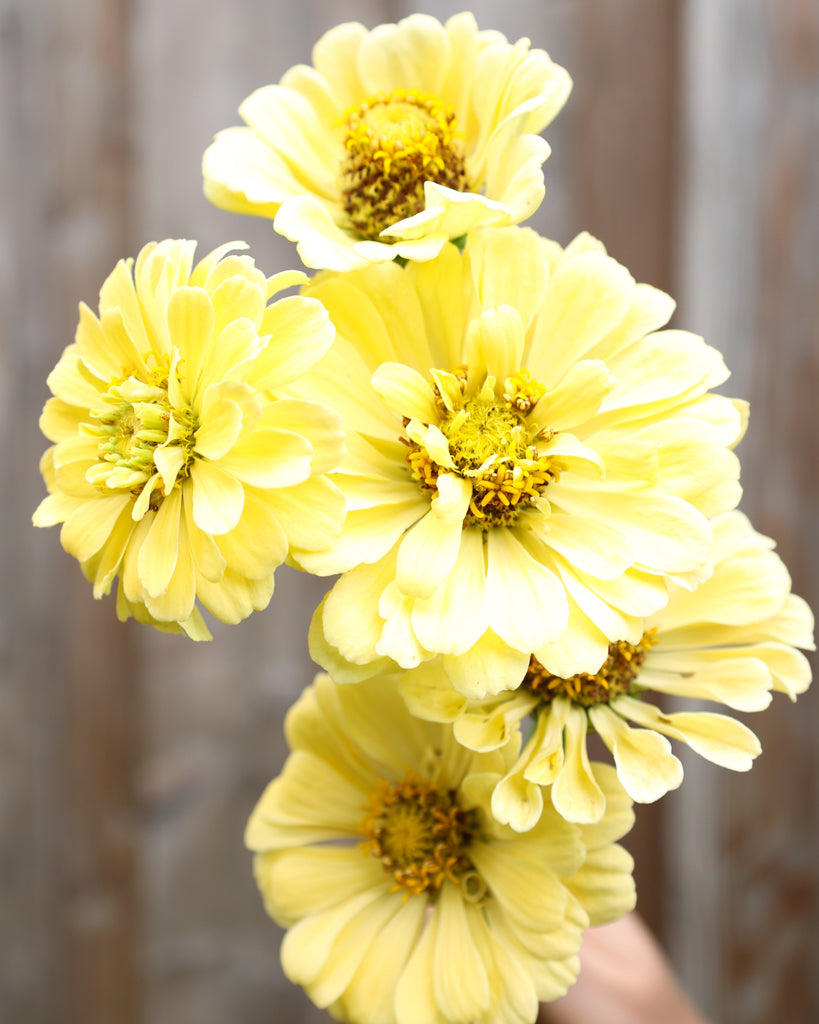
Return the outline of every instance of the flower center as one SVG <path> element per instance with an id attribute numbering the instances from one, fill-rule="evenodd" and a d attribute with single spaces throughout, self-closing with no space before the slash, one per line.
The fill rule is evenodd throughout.
<path id="1" fill-rule="evenodd" d="M 535 442 L 551 438 L 550 431 L 531 431 L 525 417 L 545 391 L 524 369 L 507 379 L 501 396 L 496 396 L 494 378 L 488 377 L 478 394 L 460 402 L 466 386 L 466 370 L 460 366 L 453 375 L 436 372 L 435 400 L 442 413 L 439 428 L 446 439 L 450 457 L 457 473 L 472 483 L 472 496 L 464 524 L 481 526 L 510 525 L 527 505 L 534 504 L 551 481 L 559 478 L 559 469 L 553 460 L 539 454 Z M 425 489 L 436 490 L 439 472 L 453 472 L 440 466 L 419 442 L 407 442 L 410 449 L 406 457 L 413 477 Z M 441 392 L 443 386 L 447 392 L 446 398 Z"/>
<path id="2" fill-rule="evenodd" d="M 544 703 L 550 703 L 556 696 L 565 696 L 574 703 L 586 708 L 603 703 L 608 703 L 618 696 L 631 693 L 646 654 L 656 643 L 656 628 L 645 633 L 636 645 L 623 641 L 611 642 L 608 658 L 595 675 L 582 673 L 566 678 L 550 675 L 533 654 L 522 685 L 539 696 Z"/>
<path id="3" fill-rule="evenodd" d="M 147 383 L 132 377 L 112 382 L 103 398 L 104 408 L 92 411 L 96 422 L 83 424 L 83 433 L 98 438 L 98 463 L 87 471 L 86 477 L 89 482 L 109 490 L 130 490 L 136 497 L 156 472 L 155 455 L 157 447 L 170 445 L 182 448 L 181 465 L 176 479 L 178 483 L 189 475 L 189 467 L 193 460 L 194 436 L 199 422 L 191 409 L 172 409 L 168 396 L 168 373 L 166 368 L 154 372 Z M 155 490 L 151 499 L 153 506 L 161 500 L 161 493 Z"/>
<path id="4" fill-rule="evenodd" d="M 445 790 L 408 770 L 403 780 L 396 782 L 382 781 L 376 794 L 371 797 L 368 809 L 359 829 L 365 840 L 363 846 L 382 863 L 384 870 L 395 879 L 390 891 L 406 890 L 407 894 L 436 896 L 445 879 L 460 886 L 466 898 L 479 902 L 487 890 L 469 861 L 467 849 L 479 832 L 476 812 L 460 808 L 455 790 Z"/>
<path id="5" fill-rule="evenodd" d="M 424 209 L 424 182 L 430 180 L 459 191 L 468 190 L 454 110 L 444 106 L 435 96 L 414 90 L 396 89 L 389 93 L 379 93 L 347 111 L 342 122 L 346 127 L 345 145 L 346 157 L 342 166 L 342 188 L 345 209 L 355 230 L 364 238 L 376 239 L 383 229 Z"/>

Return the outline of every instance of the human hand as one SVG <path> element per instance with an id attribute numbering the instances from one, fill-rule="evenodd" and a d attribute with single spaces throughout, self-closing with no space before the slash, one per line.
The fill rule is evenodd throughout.
<path id="1" fill-rule="evenodd" d="M 541 1007 L 538 1024 L 709 1024 L 686 995 L 675 976 L 668 960 L 658 943 L 639 915 L 630 913 L 614 923 L 590 929 L 586 932 L 580 954 L 581 969 L 578 981 L 564 997 Z"/>

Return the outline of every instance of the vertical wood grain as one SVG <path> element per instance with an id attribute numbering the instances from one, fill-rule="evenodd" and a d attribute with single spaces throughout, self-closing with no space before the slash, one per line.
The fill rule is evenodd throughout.
<path id="1" fill-rule="evenodd" d="M 139 1017 L 139 988 L 136 970 L 138 927 L 132 791 L 134 720 L 130 700 L 132 677 L 128 632 L 117 623 L 110 603 L 95 604 L 77 565 L 60 550 L 57 531 L 34 531 L 29 517 L 45 491 L 35 468 L 47 443 L 37 430 L 36 418 L 46 396 L 45 377 L 74 333 L 78 298 L 94 301 L 96 291 L 125 243 L 128 209 L 127 104 L 123 57 L 126 9 L 120 2 L 29 3 L 7 0 L 2 9 L 3 110 L 10 141 L 5 156 L 8 190 L 3 197 L 6 256 L 3 263 L 13 317 L 4 320 L 2 431 L 4 467 L 3 549 L 5 666 L 3 685 L 3 761 L 11 749 L 17 761 L 4 777 L 4 839 L 9 838 L 0 879 L 3 904 L 20 913 L 3 929 L 3 972 L 9 996 L 0 1013 L 4 1019 L 56 1024 L 60 1021 L 131 1022 Z"/>
<path id="2" fill-rule="evenodd" d="M 758 529 L 774 537 L 793 577 L 794 589 L 817 607 L 819 491 L 815 469 L 819 436 L 816 425 L 815 400 L 819 355 L 819 8 L 801 0 L 733 0 L 717 5 L 689 0 L 685 28 L 685 175 L 681 190 L 683 308 L 686 320 L 724 353 L 733 376 L 723 390 L 751 400 L 751 426 L 739 450 L 745 494 L 742 505 Z M 816 872 L 819 856 L 816 727 L 819 694 L 812 690 L 793 706 L 780 694 L 764 714 L 744 718 L 762 739 L 763 753 L 749 776 L 734 776 L 703 764 L 686 766 L 686 780 L 669 826 L 669 874 L 679 885 L 669 893 L 672 945 L 683 971 L 707 1011 L 724 1024 L 758 1024 L 772 1020 L 814 1020 L 819 1012 L 819 891 Z"/>
<path id="3" fill-rule="evenodd" d="M 304 59 L 321 33 L 343 19 L 374 25 L 423 8 L 444 20 L 464 5 L 400 0 L 309 1 L 301 5 L 244 0 L 205 9 L 193 0 L 0 0 L 0 478 L 4 483 L 0 516 L 0 892 L 0 1020 L 38 1024 L 269 1024 L 270 1020 L 309 1024 L 329 1019 L 283 978 L 278 963 L 279 932 L 262 911 L 241 839 L 246 816 L 284 757 L 283 713 L 313 673 L 306 654 L 306 626 L 323 584 L 281 569 L 271 608 L 237 627 L 219 627 L 210 646 L 117 624 L 112 601 L 94 602 L 77 566 L 60 548 L 58 530 L 34 531 L 29 517 L 44 491 L 35 465 L 46 443 L 35 427 L 48 372 L 73 335 L 79 298 L 91 303 L 114 262 L 152 239 L 182 235 L 200 239 L 200 254 L 229 238 L 245 238 L 266 272 L 298 265 L 295 247 L 274 235 L 270 224 L 217 211 L 202 198 L 199 160 L 214 131 L 238 122 L 237 105 L 246 95 Z M 812 0 L 526 0 L 511 4 L 475 0 L 478 23 L 547 49 L 575 78 L 574 94 L 547 135 L 554 152 L 545 166 L 548 194 L 533 224 L 565 243 L 581 229 L 597 234 L 634 275 L 683 298 L 677 321 L 723 351 L 735 375 L 724 390 L 753 400 L 750 431 L 740 450 L 748 514 L 778 541 L 799 593 L 819 604 L 815 398 L 819 369 L 819 12 Z M 794 708 L 781 695 L 767 713 L 746 718 L 766 749 L 751 775 L 735 776 L 689 758 L 683 788 L 641 814 L 633 839 L 641 908 L 669 943 L 681 974 L 699 1002 L 721 1024 L 819 1019 L 819 881 L 817 695 L 809 692 Z"/>

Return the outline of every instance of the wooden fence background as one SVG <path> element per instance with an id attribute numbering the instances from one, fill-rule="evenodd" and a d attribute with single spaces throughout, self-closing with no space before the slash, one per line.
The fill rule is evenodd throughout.
<path id="1" fill-rule="evenodd" d="M 201 196 L 199 160 L 214 131 L 236 122 L 240 99 L 308 55 L 317 35 L 341 20 L 391 21 L 414 9 L 401 1 L 241 0 L 212 5 L 190 0 L 0 0 L 0 458 L 2 462 L 0 674 L 0 1019 L 11 1024 L 306 1024 L 326 1019 L 280 977 L 277 931 L 261 910 L 240 838 L 247 813 L 282 760 L 281 715 L 311 675 L 304 634 L 321 584 L 282 570 L 271 609 L 199 646 L 117 623 L 111 601 L 95 603 L 75 563 L 61 551 L 57 530 L 34 531 L 29 518 L 43 491 L 36 464 L 45 443 L 36 428 L 47 374 L 73 333 L 78 299 L 94 302 L 100 284 L 119 256 L 135 254 L 147 239 L 197 237 L 203 253 L 226 238 L 245 237 L 268 272 L 296 264 L 295 251 L 262 223 L 216 211 Z M 547 163 L 548 194 L 535 226 L 565 242 L 580 228 L 597 233 L 638 278 L 669 289 L 681 300 L 677 321 L 721 348 L 734 372 L 728 391 L 752 400 L 751 428 L 741 447 L 746 512 L 778 541 L 798 592 L 819 605 L 817 406 L 819 366 L 819 5 L 808 0 L 475 0 L 478 22 L 548 49 L 575 77 L 575 94 L 548 135 L 555 153 Z M 815 691 L 792 706 L 782 697 L 754 722 L 766 750 L 751 775 L 736 776 L 688 759 L 686 783 L 658 807 L 643 809 L 635 836 L 640 902 L 699 1004 L 720 1024 L 811 1024 L 819 1019 L 819 718 Z M 442 18 L 460 9 L 447 0 L 417 5 Z"/>

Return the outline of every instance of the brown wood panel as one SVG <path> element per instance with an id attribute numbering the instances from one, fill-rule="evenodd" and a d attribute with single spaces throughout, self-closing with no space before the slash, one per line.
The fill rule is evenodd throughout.
<path id="1" fill-rule="evenodd" d="M 741 0 L 714 5 L 705 0 L 688 0 L 685 23 L 684 179 L 681 190 L 681 260 L 684 319 L 724 352 L 733 377 L 724 390 L 751 399 L 751 425 L 740 448 L 745 492 L 742 506 L 760 530 L 774 537 L 793 577 L 794 589 L 817 607 L 819 578 L 816 393 L 819 370 L 817 283 L 819 279 L 819 10 L 813 2 Z M 770 710 L 745 720 L 761 737 L 764 753 L 748 776 L 734 776 L 706 766 L 692 766 L 670 821 L 669 871 L 677 884 L 667 895 L 674 953 L 704 1008 L 723 1024 L 759 1024 L 770 1020 L 809 1021 L 819 1016 L 819 986 L 815 969 L 819 958 L 819 851 L 816 732 L 819 696 L 814 689 L 793 705 L 778 694 Z"/>
<path id="2" fill-rule="evenodd" d="M 304 633 L 322 584 L 282 571 L 270 610 L 200 646 L 117 624 L 111 602 L 94 603 L 75 563 L 60 550 L 57 530 L 31 530 L 30 514 L 43 492 L 35 464 L 45 444 L 35 427 L 48 371 L 73 333 L 78 298 L 91 301 L 114 261 L 154 237 L 199 237 L 202 252 L 228 238 L 245 236 L 267 271 L 297 265 L 294 247 L 274 236 L 269 225 L 211 209 L 200 193 L 199 159 L 213 132 L 234 122 L 240 99 L 308 55 L 320 33 L 343 18 L 373 24 L 407 14 L 415 5 L 393 0 L 293 5 L 246 0 L 207 9 L 192 0 L 0 0 L 0 415 L 3 500 L 0 510 L 0 652 L 4 668 L 0 698 L 0 1019 L 46 1024 L 148 1021 L 159 1024 L 327 1020 L 278 969 L 278 932 L 261 909 L 240 837 L 249 809 L 284 757 L 280 723 L 285 709 L 311 675 Z M 813 397 L 819 377 L 817 260 L 819 180 L 818 14 L 811 0 L 561 0 L 512 5 L 476 0 L 478 22 L 547 48 L 575 77 L 574 95 L 551 129 L 546 200 L 534 223 L 563 242 L 583 228 L 596 233 L 635 276 L 683 296 L 679 325 L 705 333 L 735 371 L 728 390 L 753 400 L 752 426 L 741 450 L 747 509 L 759 527 L 775 536 L 801 593 L 817 602 L 817 441 Z M 766 752 L 751 775 L 735 777 L 692 760 L 682 789 L 641 814 L 634 838 L 641 908 L 670 943 L 683 977 L 703 1006 L 722 1024 L 819 1019 L 819 952 L 816 694 L 792 707 L 783 699 L 756 721 Z M 463 7 L 449 1 L 416 5 L 443 18 Z"/>
<path id="3" fill-rule="evenodd" d="M 135 717 L 131 705 L 133 667 L 128 635 L 106 608 L 93 602 L 78 567 L 60 551 L 57 532 L 33 531 L 29 517 L 44 491 L 35 468 L 46 443 L 37 430 L 36 417 L 46 396 L 45 377 L 65 344 L 72 340 L 79 297 L 91 299 L 126 241 L 128 169 L 123 130 L 127 124 L 124 5 L 117 2 L 5 2 L 2 11 L 3 111 L 8 189 L 3 198 L 6 285 L 12 317 L 4 317 L 3 400 L 4 468 L 3 530 L 3 628 L 7 645 L 4 730 L 15 730 L 0 757 L 18 756 L 4 780 L 4 856 L 0 899 L 13 915 L 3 917 L 3 1019 L 38 1022 L 136 1021 L 140 1013 L 137 969 L 138 922 L 132 768 Z"/>

